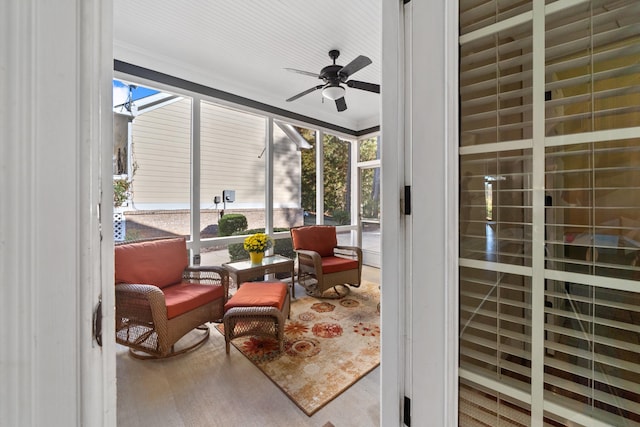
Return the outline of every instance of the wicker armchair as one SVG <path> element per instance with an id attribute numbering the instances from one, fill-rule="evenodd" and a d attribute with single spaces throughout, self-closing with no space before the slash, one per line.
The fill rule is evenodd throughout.
<path id="1" fill-rule="evenodd" d="M 120 244 L 115 247 L 116 342 L 129 347 L 131 356 L 142 359 L 171 357 L 195 349 L 209 339 L 209 329 L 206 322 L 221 321 L 224 314 L 224 305 L 228 298 L 228 272 L 221 266 L 190 266 L 185 238 L 176 238 Z M 194 329 L 199 329 L 195 343 L 191 342 L 177 351 L 175 345 L 181 338 Z"/>
<path id="2" fill-rule="evenodd" d="M 342 246 L 337 244 L 336 228 L 333 226 L 316 225 L 312 226 L 303 226 L 291 228 L 290 232 L 292 237 L 293 248 L 298 255 L 298 268 L 299 282 L 306 290 L 308 294 L 318 297 L 322 297 L 326 291 L 339 285 L 349 285 L 355 287 L 360 287 L 362 266 L 362 251 L 359 247 L 351 246 Z M 305 280 L 310 277 L 316 280 L 309 286 Z"/>

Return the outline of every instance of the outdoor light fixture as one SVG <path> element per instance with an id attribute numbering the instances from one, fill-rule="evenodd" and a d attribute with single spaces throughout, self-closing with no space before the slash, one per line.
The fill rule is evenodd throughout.
<path id="1" fill-rule="evenodd" d="M 342 86 L 338 85 L 330 85 L 325 87 L 322 91 L 322 95 L 326 98 L 330 100 L 336 100 L 341 98 L 344 96 L 345 90 Z"/>

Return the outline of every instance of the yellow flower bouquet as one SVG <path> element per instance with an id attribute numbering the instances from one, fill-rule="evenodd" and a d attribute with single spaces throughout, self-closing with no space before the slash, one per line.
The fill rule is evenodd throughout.
<path id="1" fill-rule="evenodd" d="M 248 236 L 244 241 L 244 249 L 248 252 L 257 252 L 259 253 L 264 252 L 268 249 L 271 248 L 273 243 L 270 237 L 263 233 L 258 233 Z"/>

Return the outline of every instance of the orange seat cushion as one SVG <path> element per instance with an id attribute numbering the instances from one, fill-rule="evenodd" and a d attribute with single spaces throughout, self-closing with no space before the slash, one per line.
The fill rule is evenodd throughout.
<path id="1" fill-rule="evenodd" d="M 322 270 L 323 274 L 328 274 L 332 273 L 345 271 L 359 268 L 359 264 L 357 260 L 348 259 L 332 256 L 327 257 L 323 257 L 321 261 L 322 263 Z"/>
<path id="2" fill-rule="evenodd" d="M 227 302 L 224 307 L 225 312 L 234 307 L 274 307 L 282 311 L 287 293 L 287 284 L 280 282 L 247 282 L 240 285 L 237 291 Z"/>
<path id="3" fill-rule="evenodd" d="M 291 229 L 293 247 L 296 251 L 297 249 L 316 251 L 321 257 L 329 256 L 333 256 L 335 247 L 337 246 L 336 228 L 333 226 L 315 225 L 317 226 L 306 226 Z"/>
<path id="4" fill-rule="evenodd" d="M 199 307 L 224 297 L 224 288 L 221 286 L 216 286 L 188 283 L 181 283 L 163 288 L 167 310 L 167 318 L 171 319 Z"/>
<path id="5" fill-rule="evenodd" d="M 169 285 L 182 282 L 182 275 L 189 262 L 185 238 L 181 238 L 142 242 L 119 245 L 115 247 L 115 283 L 150 284 L 163 288 Z"/>

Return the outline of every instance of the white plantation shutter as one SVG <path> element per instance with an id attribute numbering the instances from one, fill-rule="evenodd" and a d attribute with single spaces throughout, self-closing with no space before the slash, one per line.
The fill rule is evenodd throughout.
<path id="1" fill-rule="evenodd" d="M 583 425 L 640 426 L 640 169 L 640 0 L 546 1 L 544 21 L 533 21 L 532 2 L 460 0 L 460 146 L 459 373 L 459 413 L 461 426 L 526 425 L 574 426 Z M 536 196 L 536 177 L 544 177 L 544 207 Z M 533 62 L 535 48 L 544 52 L 544 62 Z M 544 119 L 535 119 L 533 111 L 544 111 Z M 542 409 L 544 420 L 530 419 Z"/>

